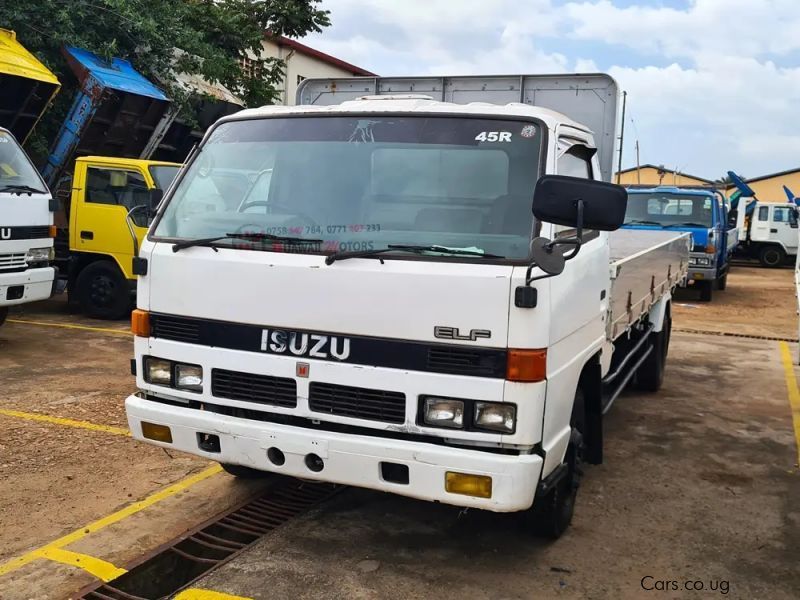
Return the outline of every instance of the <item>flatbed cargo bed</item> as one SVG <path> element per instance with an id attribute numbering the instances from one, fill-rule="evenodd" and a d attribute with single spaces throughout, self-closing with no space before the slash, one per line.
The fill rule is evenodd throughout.
<path id="1" fill-rule="evenodd" d="M 611 233 L 609 237 L 611 288 L 607 332 L 609 339 L 614 340 L 621 335 L 644 314 L 665 294 L 669 292 L 685 278 L 687 274 L 691 234 L 682 232 L 632 230 L 621 229 Z"/>

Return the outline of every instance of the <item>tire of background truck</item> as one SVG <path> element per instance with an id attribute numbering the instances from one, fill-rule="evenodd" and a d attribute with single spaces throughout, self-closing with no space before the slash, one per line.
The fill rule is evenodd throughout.
<path id="1" fill-rule="evenodd" d="M 126 316 L 130 308 L 130 295 L 127 282 L 116 264 L 103 260 L 92 263 L 85 267 L 78 276 L 76 283 L 77 298 L 82 312 L 90 317 L 109 320 L 122 318 Z"/>
<path id="2" fill-rule="evenodd" d="M 0 307 L 0 326 L 2 326 L 8 315 L 9 309 L 6 305 L 6 307 Z"/>
<path id="3" fill-rule="evenodd" d="M 727 273 L 717 279 L 717 290 L 721 291 L 726 289 L 727 283 Z"/>
<path id="4" fill-rule="evenodd" d="M 220 466 L 228 473 L 238 478 L 245 479 L 261 479 L 272 476 L 273 474 L 269 472 L 263 471 L 240 465 L 220 463 Z"/>
<path id="5" fill-rule="evenodd" d="M 559 538 L 568 528 L 571 523 L 582 472 L 583 440 L 581 433 L 577 427 L 576 422 L 583 422 L 583 391 L 578 387 L 574 401 L 571 438 L 565 457 L 565 463 L 567 467 L 567 473 L 546 496 L 535 499 L 532 507 L 523 513 L 523 518 L 528 529 L 537 536 L 554 540 Z M 575 418 L 579 411 L 581 416 Z"/>
<path id="6" fill-rule="evenodd" d="M 768 245 L 761 248 L 758 255 L 759 261 L 762 266 L 770 268 L 774 268 L 783 265 L 786 259 L 786 255 L 783 249 L 779 246 L 772 245 Z"/>
<path id="7" fill-rule="evenodd" d="M 698 284 L 700 291 L 700 300 L 706 302 L 711 301 L 713 296 L 714 281 L 710 280 L 699 281 Z"/>
<path id="8" fill-rule="evenodd" d="M 652 338 L 652 349 L 649 355 L 640 366 L 636 374 L 635 381 L 635 387 L 640 390 L 647 392 L 657 392 L 662 386 L 666 361 L 671 335 L 671 324 L 672 322 L 670 313 L 668 309 L 664 316 L 664 323 L 661 332 L 651 334 Z"/>

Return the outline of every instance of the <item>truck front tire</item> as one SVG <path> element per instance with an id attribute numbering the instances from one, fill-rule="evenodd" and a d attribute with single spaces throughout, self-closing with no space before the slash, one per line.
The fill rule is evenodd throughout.
<path id="1" fill-rule="evenodd" d="M 713 295 L 714 281 L 710 280 L 704 280 L 697 283 L 699 287 L 700 293 L 700 297 L 701 301 L 707 302 L 712 300 Z"/>
<path id="2" fill-rule="evenodd" d="M 717 281 L 717 290 L 721 291 L 726 289 L 727 283 L 727 273 L 725 273 L 725 274 L 718 278 Z"/>
<path id="3" fill-rule="evenodd" d="M 768 245 L 762 247 L 759 251 L 759 261 L 762 266 L 770 268 L 774 268 L 782 266 L 786 260 L 786 255 L 783 249 L 779 246 L 772 245 Z"/>
<path id="4" fill-rule="evenodd" d="M 0 307 L 0 326 L 2 326 L 6 319 L 8 315 L 9 309 L 6 305 L 5 307 Z"/>
<path id="5" fill-rule="evenodd" d="M 578 387 L 573 406 L 578 409 L 573 411 L 571 439 L 565 457 L 566 473 L 556 485 L 544 496 L 535 498 L 533 506 L 522 514 L 529 529 L 537 536 L 555 540 L 559 538 L 568 528 L 572 521 L 577 494 L 582 473 L 582 462 L 584 445 L 582 435 L 575 423 L 584 423 L 584 411 L 583 391 Z"/>
<path id="6" fill-rule="evenodd" d="M 76 283 L 78 301 L 83 313 L 94 318 L 110 320 L 124 318 L 130 309 L 131 300 L 127 282 L 116 264 L 106 260 L 100 260 L 87 265 L 78 275 Z"/>

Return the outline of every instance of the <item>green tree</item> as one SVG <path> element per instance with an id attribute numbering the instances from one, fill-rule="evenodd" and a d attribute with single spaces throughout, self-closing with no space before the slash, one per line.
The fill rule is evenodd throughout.
<path id="1" fill-rule="evenodd" d="M 281 60 L 262 56 L 262 40 L 268 35 L 300 37 L 310 32 L 318 32 L 330 24 L 329 11 L 319 8 L 319 0 L 28 0 L 16 2 L 0 2 L 0 27 L 15 30 L 21 43 L 51 69 L 62 83 L 62 90 L 28 142 L 29 150 L 38 157 L 42 156 L 64 118 L 73 99 L 77 84 L 61 53 L 62 46 L 71 45 L 87 49 L 106 58 L 119 57 L 130 61 L 137 70 L 166 89 L 169 96 L 183 105 L 187 105 L 186 93 L 175 84 L 175 70 L 200 75 L 210 82 L 223 84 L 250 107 L 272 103 L 277 96 L 276 85 L 282 81 L 284 65 Z M 241 60 L 251 58 L 250 68 L 244 70 Z M 175 48 L 185 51 L 175 63 Z"/>

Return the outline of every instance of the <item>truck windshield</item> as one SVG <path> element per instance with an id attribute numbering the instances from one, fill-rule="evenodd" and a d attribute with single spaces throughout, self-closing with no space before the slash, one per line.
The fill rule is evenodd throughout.
<path id="1" fill-rule="evenodd" d="M 389 116 L 350 116 L 270 118 L 223 123 L 213 131 L 173 193 L 154 232 L 159 239 L 182 240 L 246 233 L 262 234 L 259 244 L 235 239 L 219 241 L 219 245 L 276 250 L 279 245 L 265 242 L 265 234 L 317 239 L 317 243 L 283 247 L 293 252 L 318 253 L 387 249 L 389 245 L 435 245 L 520 259 L 528 256 L 532 227 L 531 200 L 539 172 L 541 137 L 539 126 L 529 122 L 475 118 Z"/>
<path id="2" fill-rule="evenodd" d="M 179 172 L 180 166 L 164 165 L 154 165 L 149 167 L 150 172 L 153 179 L 159 189 L 166 190 L 168 189 L 178 172 Z"/>
<path id="3" fill-rule="evenodd" d="M 710 228 L 713 224 L 713 198 L 703 195 L 688 195 L 629 193 L 625 220 L 625 224 L 632 225 L 640 224 L 679 227 L 703 227 Z"/>
<path id="4" fill-rule="evenodd" d="M 46 187 L 36 170 L 24 152 L 10 133 L 0 130 L 0 192 L 21 193 L 46 193 Z"/>

